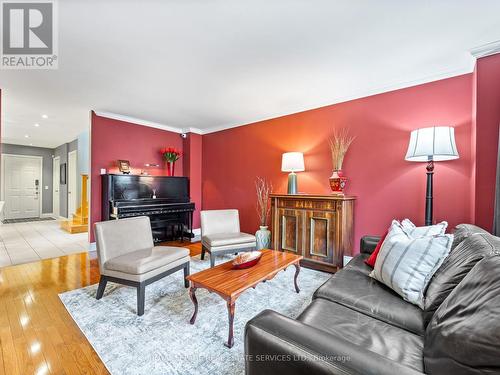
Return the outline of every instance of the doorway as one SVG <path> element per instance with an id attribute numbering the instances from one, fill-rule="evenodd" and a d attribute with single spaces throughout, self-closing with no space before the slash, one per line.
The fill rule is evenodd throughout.
<path id="1" fill-rule="evenodd" d="M 77 209 L 78 200 L 77 177 L 78 170 L 77 159 L 77 150 L 68 153 L 68 218 L 71 219 L 75 213 Z"/>
<path id="2" fill-rule="evenodd" d="M 59 194 L 60 188 L 60 157 L 58 156 L 53 158 L 53 214 L 56 219 L 60 217 L 60 192 Z"/>
<path id="3" fill-rule="evenodd" d="M 2 159 L 1 178 L 2 182 L 1 191 L 2 200 L 5 200 L 4 215 L 5 219 L 14 219 L 39 218 L 41 213 L 42 191 L 41 186 L 42 157 L 6 154 L 2 154 Z"/>

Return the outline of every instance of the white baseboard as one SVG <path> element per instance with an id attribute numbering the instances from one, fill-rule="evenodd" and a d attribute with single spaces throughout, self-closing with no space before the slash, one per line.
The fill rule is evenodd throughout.
<path id="1" fill-rule="evenodd" d="M 56 216 L 52 213 L 43 213 L 39 216 L 42 218 L 46 218 L 49 217 L 56 218 Z"/>
<path id="2" fill-rule="evenodd" d="M 349 256 L 344 256 L 343 259 L 343 266 L 346 266 L 350 261 L 353 257 Z"/>
<path id="3" fill-rule="evenodd" d="M 197 229 L 193 229 L 193 232 L 194 236 L 191 240 L 191 242 L 197 242 L 201 241 L 201 228 L 195 228 Z"/>

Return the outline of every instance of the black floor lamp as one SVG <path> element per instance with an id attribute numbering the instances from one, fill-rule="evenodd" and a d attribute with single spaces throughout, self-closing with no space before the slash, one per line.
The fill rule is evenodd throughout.
<path id="1" fill-rule="evenodd" d="M 433 185 L 434 161 L 442 161 L 458 159 L 459 157 L 455 141 L 454 131 L 453 127 L 440 126 L 434 127 L 422 128 L 412 131 L 408 148 L 405 160 L 419 162 L 427 162 L 427 175 L 426 196 L 425 219 L 425 226 L 432 225 L 433 221 Z"/>

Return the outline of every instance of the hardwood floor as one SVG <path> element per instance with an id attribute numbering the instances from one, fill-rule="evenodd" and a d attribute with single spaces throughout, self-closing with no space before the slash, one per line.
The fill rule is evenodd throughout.
<path id="1" fill-rule="evenodd" d="M 99 278 L 97 260 L 87 253 L 81 253 L 25 264 L 0 268 L 0 374 L 13 375 L 18 374 L 23 375 L 34 374 L 38 375 L 51 374 L 109 374 L 106 369 L 59 299 L 59 293 L 97 283 Z M 191 256 L 198 255 L 201 251 L 201 244 L 172 242 L 165 245 L 189 247 Z"/>

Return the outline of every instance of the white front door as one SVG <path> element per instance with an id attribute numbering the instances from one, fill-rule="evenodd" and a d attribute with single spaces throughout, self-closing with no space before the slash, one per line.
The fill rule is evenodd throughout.
<path id="1" fill-rule="evenodd" d="M 60 191 L 59 193 L 60 187 L 60 157 L 55 157 L 53 160 L 53 214 L 57 219 L 60 215 Z"/>
<path id="2" fill-rule="evenodd" d="M 73 151 L 68 154 L 68 214 L 68 218 L 72 218 L 72 215 L 76 212 L 78 199 L 77 192 L 77 151 Z"/>
<path id="3" fill-rule="evenodd" d="M 5 203 L 5 218 L 9 219 L 32 218 L 40 216 L 41 188 L 41 157 L 32 157 L 13 155 L 3 155 L 4 161 L 4 183 L 3 188 Z"/>

